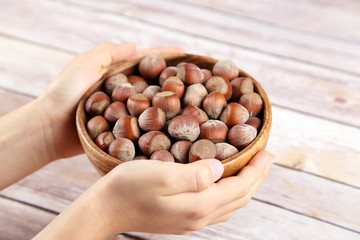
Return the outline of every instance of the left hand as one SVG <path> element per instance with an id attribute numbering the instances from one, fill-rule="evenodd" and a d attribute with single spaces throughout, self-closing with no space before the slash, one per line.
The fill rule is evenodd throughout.
<path id="1" fill-rule="evenodd" d="M 55 79 L 51 83 L 42 96 L 39 97 L 38 101 L 43 109 L 44 116 L 48 118 L 52 127 L 53 139 L 50 139 L 49 144 L 53 144 L 53 148 L 48 149 L 55 149 L 55 153 L 56 159 L 70 157 L 83 152 L 77 133 L 75 123 L 75 115 L 76 107 L 82 96 L 90 86 L 92 86 L 96 81 L 100 80 L 104 73 L 113 65 L 120 62 L 150 54 L 175 53 L 181 53 L 186 52 L 181 47 L 171 47 L 137 50 L 134 43 L 119 45 L 108 42 L 104 42 L 87 52 L 77 56 L 69 63 L 65 67 Z"/>

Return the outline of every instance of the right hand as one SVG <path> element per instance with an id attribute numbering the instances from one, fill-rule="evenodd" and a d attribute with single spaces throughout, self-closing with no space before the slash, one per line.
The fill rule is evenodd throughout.
<path id="1" fill-rule="evenodd" d="M 260 151 L 236 176 L 228 177 L 217 181 L 223 173 L 223 167 L 219 160 L 202 160 L 189 164 L 182 164 L 148 160 L 140 160 L 128 162 L 119 165 L 95 184 L 92 188 L 98 188 L 99 205 L 102 206 L 99 214 L 111 231 L 109 234 L 134 231 L 141 232 L 175 234 L 184 234 L 190 231 L 199 230 L 205 226 L 229 220 L 236 210 L 246 205 L 268 174 L 274 159 L 273 155 L 265 151 Z"/>

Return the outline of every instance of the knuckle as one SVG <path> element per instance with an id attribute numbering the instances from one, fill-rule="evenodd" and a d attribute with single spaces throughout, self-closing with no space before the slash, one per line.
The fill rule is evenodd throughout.
<path id="1" fill-rule="evenodd" d="M 209 212 L 208 208 L 207 207 L 203 207 L 206 205 L 201 205 L 192 210 L 188 213 L 188 218 L 193 219 L 201 219 L 207 216 Z"/>
<path id="2" fill-rule="evenodd" d="M 209 178 L 210 179 L 211 179 L 210 172 L 210 170 L 206 170 L 208 171 L 196 171 L 194 176 L 195 180 L 195 184 L 196 188 L 197 191 L 201 191 L 207 188 L 210 184 Z"/>
<path id="3" fill-rule="evenodd" d="M 113 45 L 113 43 L 109 41 L 104 41 L 100 43 L 99 46 L 100 47 L 105 48 L 109 47 Z"/>
<path id="4" fill-rule="evenodd" d="M 189 223 L 189 224 L 186 229 L 186 231 L 192 232 L 194 231 L 198 231 L 202 229 L 202 228 L 206 226 L 207 225 L 203 223 L 205 222 L 200 221 L 197 221 L 193 222 Z"/>

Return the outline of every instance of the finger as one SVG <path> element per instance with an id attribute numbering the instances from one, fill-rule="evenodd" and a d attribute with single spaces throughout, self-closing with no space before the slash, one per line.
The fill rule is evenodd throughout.
<path id="1" fill-rule="evenodd" d="M 229 213 L 233 213 L 240 208 L 241 208 L 247 205 L 253 196 L 254 194 L 263 182 L 265 178 L 260 178 L 251 188 L 247 195 L 241 198 L 222 206 L 221 206 L 213 211 L 211 213 L 209 216 L 210 222 L 216 223 L 218 220 L 216 219 L 222 219 L 222 216 L 225 216 L 229 214 Z M 266 172 L 264 176 L 266 177 L 270 169 L 270 166 L 266 169 L 265 173 Z"/>
<path id="2" fill-rule="evenodd" d="M 109 42 L 103 42 L 95 47 L 89 51 L 79 55 L 72 61 L 72 64 L 79 65 L 83 66 L 89 69 L 95 69 L 98 73 L 103 74 L 107 67 L 108 67 L 121 61 L 128 59 L 136 53 L 136 44 L 132 43 L 124 44 L 120 45 Z"/>
<path id="3" fill-rule="evenodd" d="M 207 226 L 216 224 L 218 223 L 225 222 L 232 218 L 233 216 L 236 212 L 237 211 L 233 211 L 231 212 L 227 212 L 227 213 L 217 217 L 211 220 L 208 224 L 209 225 Z"/>
<path id="4" fill-rule="evenodd" d="M 162 48 L 151 48 L 138 50 L 130 59 L 140 58 L 147 55 L 158 54 L 164 54 L 169 53 L 167 54 L 174 53 L 186 53 L 186 51 L 184 48 L 180 47 L 164 47 Z"/>
<path id="5" fill-rule="evenodd" d="M 156 173 L 158 184 L 166 187 L 159 189 L 161 190 L 160 194 L 164 196 L 168 196 L 181 193 L 194 192 L 198 192 L 202 191 L 207 188 L 216 181 L 220 178 L 223 172 L 223 166 L 220 161 L 213 159 L 203 160 L 197 161 L 193 163 L 188 164 L 170 163 L 166 163 L 160 164 L 158 168 L 156 169 L 157 173 Z"/>
<path id="6" fill-rule="evenodd" d="M 178 196 L 178 199 L 174 198 L 174 201 L 179 201 L 179 203 L 185 199 L 188 199 L 192 203 L 188 206 L 182 204 L 182 206 L 191 208 L 191 204 L 196 204 L 200 205 L 206 202 L 206 206 L 209 212 L 214 211 L 222 206 L 226 205 L 243 198 L 257 189 L 257 188 L 266 177 L 273 162 L 273 155 L 265 151 L 261 151 L 253 157 L 247 166 L 242 169 L 238 175 L 222 179 L 215 184 L 213 184 L 204 191 L 198 194 L 194 193 L 186 193 L 188 195 Z"/>

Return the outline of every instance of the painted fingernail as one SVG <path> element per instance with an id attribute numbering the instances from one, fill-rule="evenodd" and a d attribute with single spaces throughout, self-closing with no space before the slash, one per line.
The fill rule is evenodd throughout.
<path id="1" fill-rule="evenodd" d="M 213 179 L 214 183 L 215 181 L 219 180 L 223 173 L 224 172 L 224 168 L 220 161 L 216 160 L 214 160 L 210 162 L 210 166 L 213 173 Z"/>

